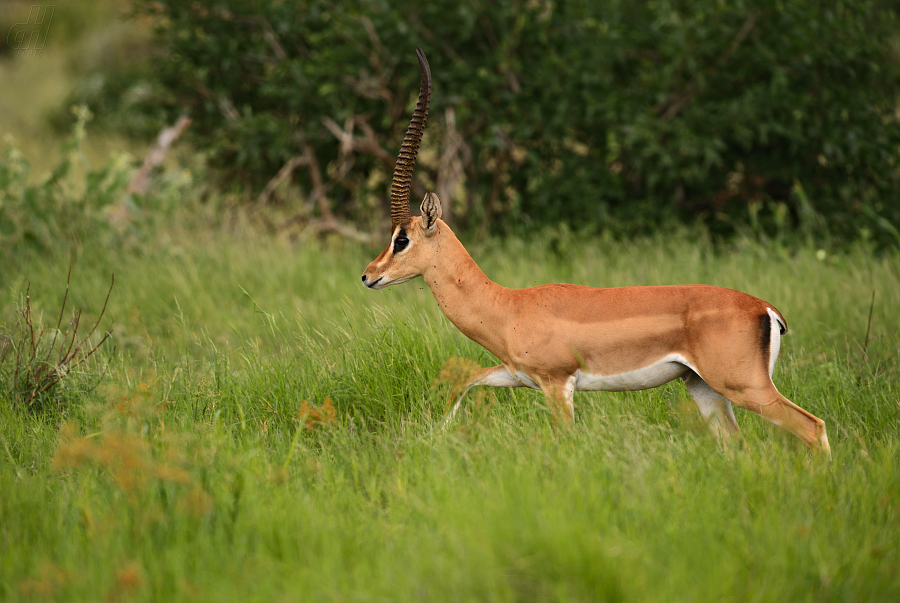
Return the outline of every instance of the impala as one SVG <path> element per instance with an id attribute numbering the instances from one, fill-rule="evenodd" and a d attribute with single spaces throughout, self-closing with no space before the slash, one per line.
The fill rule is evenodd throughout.
<path id="1" fill-rule="evenodd" d="M 767 302 L 739 291 L 704 285 L 642 286 L 611 288 L 596 288 L 567 284 L 553 284 L 514 290 L 493 283 L 479 268 L 441 217 L 441 204 L 435 193 L 427 192 L 421 205 L 421 217 L 411 217 L 409 203 L 411 176 L 427 117 L 431 91 L 431 73 L 423 51 L 417 49 L 421 72 L 420 94 L 394 170 L 391 192 L 392 233 L 390 243 L 368 266 L 361 280 L 369 289 L 380 289 L 422 276 L 445 315 L 462 333 L 494 354 L 503 364 L 477 371 L 453 407 L 454 414 L 467 390 L 474 386 L 541 389 L 554 412 L 554 418 L 568 423 L 574 419 L 573 395 L 576 390 L 629 391 L 658 387 L 680 376 L 713 432 L 724 439 L 738 432 L 732 402 L 794 433 L 811 448 L 830 453 L 824 421 L 789 401 L 777 390 L 771 378 L 787 323 L 780 312 Z"/>

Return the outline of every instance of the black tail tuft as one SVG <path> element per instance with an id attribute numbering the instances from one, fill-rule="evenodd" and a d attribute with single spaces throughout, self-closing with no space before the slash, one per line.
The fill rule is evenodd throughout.
<path id="1" fill-rule="evenodd" d="M 769 366 L 769 361 L 771 337 L 771 318 L 767 312 L 759 316 L 759 343 L 762 354 L 765 360 L 765 366 Z"/>

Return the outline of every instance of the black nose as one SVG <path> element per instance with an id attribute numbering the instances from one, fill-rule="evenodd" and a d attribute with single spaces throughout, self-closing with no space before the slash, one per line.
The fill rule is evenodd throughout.
<path id="1" fill-rule="evenodd" d="M 364 283 L 366 280 L 366 276 L 364 275 L 362 275 L 361 279 Z"/>

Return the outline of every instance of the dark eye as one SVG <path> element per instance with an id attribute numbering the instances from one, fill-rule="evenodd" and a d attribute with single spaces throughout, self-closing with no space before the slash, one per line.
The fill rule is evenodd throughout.
<path id="1" fill-rule="evenodd" d="M 401 251 L 407 247 L 409 243 L 408 239 L 404 237 L 397 237 L 394 242 L 393 253 L 397 253 Z"/>

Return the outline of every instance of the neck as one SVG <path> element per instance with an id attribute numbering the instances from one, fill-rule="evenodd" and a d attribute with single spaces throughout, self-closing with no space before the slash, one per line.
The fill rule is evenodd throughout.
<path id="1" fill-rule="evenodd" d="M 477 265 L 446 224 L 441 223 L 435 236 L 441 237 L 436 246 L 435 259 L 422 275 L 444 314 L 461 332 L 502 359 L 505 346 L 502 336 L 503 326 L 507 314 L 503 309 L 503 303 L 507 289 L 491 281 Z"/>

